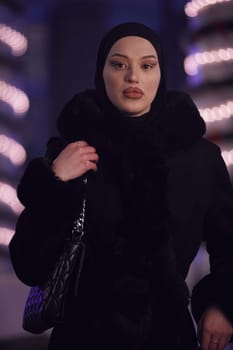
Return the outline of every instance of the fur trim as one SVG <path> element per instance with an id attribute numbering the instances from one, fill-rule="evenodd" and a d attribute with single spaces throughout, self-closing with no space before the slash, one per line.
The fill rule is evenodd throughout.
<path id="1" fill-rule="evenodd" d="M 202 315 L 208 307 L 215 306 L 219 307 L 233 324 L 233 306 L 232 302 L 233 288 L 233 283 L 231 277 L 227 274 L 214 274 L 210 274 L 204 277 L 194 288 L 192 292 L 191 303 L 192 312 L 197 324 L 200 319 Z"/>
<path id="2" fill-rule="evenodd" d="M 177 91 L 171 91 L 167 93 L 166 100 L 164 107 L 160 114 L 154 116 L 154 121 L 155 137 L 163 150 L 171 152 L 175 152 L 178 149 L 189 147 L 203 136 L 206 130 L 204 122 L 197 108 L 190 97 L 186 93 Z M 95 145 L 95 143 L 99 144 L 102 139 L 102 142 L 108 138 L 109 129 L 116 134 L 119 130 L 117 123 L 114 123 L 113 118 L 108 115 L 104 117 L 100 106 L 97 99 L 95 90 L 87 90 L 74 96 L 66 105 L 60 115 L 57 122 L 57 126 L 60 133 L 63 137 L 69 140 L 86 139 Z M 98 137 L 98 142 L 95 138 Z M 119 140 L 119 134 L 117 136 Z"/>
<path id="3" fill-rule="evenodd" d="M 37 213 L 43 212 L 49 218 L 59 220 L 64 220 L 70 218 L 75 218 L 79 211 L 83 195 L 84 185 L 81 178 L 66 182 L 59 180 L 52 171 L 49 165 L 44 158 L 36 158 L 30 162 L 19 184 L 17 191 L 18 196 L 23 205 L 39 212 Z"/>
<path id="4" fill-rule="evenodd" d="M 169 91 L 167 94 L 165 109 L 163 113 L 159 118 L 158 133 L 161 133 L 163 136 L 162 142 L 165 150 L 172 152 L 176 151 L 178 149 L 184 149 L 191 146 L 193 144 L 203 136 L 206 130 L 205 124 L 196 106 L 193 102 L 189 95 L 183 92 L 173 91 Z"/>

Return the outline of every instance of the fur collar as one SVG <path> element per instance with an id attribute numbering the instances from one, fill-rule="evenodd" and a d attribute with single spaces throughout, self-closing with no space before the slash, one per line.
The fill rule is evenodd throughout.
<path id="1" fill-rule="evenodd" d="M 57 123 L 58 130 L 63 138 L 69 142 L 79 139 L 85 139 L 91 144 L 97 147 L 104 148 L 106 144 L 112 143 L 112 138 L 120 140 L 122 131 L 124 134 L 125 124 L 110 115 L 105 115 L 101 109 L 97 99 L 95 90 L 88 90 L 77 94 L 67 103 L 59 117 Z M 168 153 L 184 149 L 191 146 L 203 136 L 206 130 L 204 121 L 201 117 L 197 108 L 189 96 L 185 92 L 169 91 L 166 96 L 165 102 L 164 106 L 158 115 L 153 116 L 152 123 L 153 134 L 152 137 L 159 148 Z M 131 119 L 142 119 L 140 118 L 128 118 Z"/>

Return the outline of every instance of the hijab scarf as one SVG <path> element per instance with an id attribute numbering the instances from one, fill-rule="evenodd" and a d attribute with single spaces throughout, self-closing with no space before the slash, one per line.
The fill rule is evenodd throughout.
<path id="1" fill-rule="evenodd" d="M 114 172 L 118 176 L 117 181 L 120 186 L 120 190 L 123 198 L 122 202 L 125 207 L 125 215 L 131 228 L 134 240 L 138 237 L 139 241 L 141 237 L 141 230 L 146 230 L 149 238 L 155 237 L 151 223 L 154 219 L 154 211 L 156 207 L 159 218 L 163 218 L 167 208 L 165 201 L 166 181 L 166 172 L 163 159 L 159 150 L 155 136 L 155 127 L 154 122 L 164 104 L 166 91 L 161 46 L 157 34 L 151 29 L 143 24 L 134 22 L 128 22 L 119 25 L 110 30 L 103 38 L 100 43 L 97 58 L 95 78 L 96 93 L 104 114 L 105 123 L 109 125 L 109 135 L 111 135 L 111 139 L 108 144 L 108 148 L 112 153 L 114 161 L 111 166 Z M 107 56 L 114 43 L 120 39 L 128 36 L 136 36 L 141 37 L 149 41 L 155 49 L 157 53 L 161 72 L 161 77 L 157 93 L 152 103 L 150 111 L 139 117 L 135 117 L 129 116 L 118 110 L 111 102 L 107 96 L 103 76 L 103 71 Z"/>
<path id="2" fill-rule="evenodd" d="M 157 34 L 148 27 L 143 24 L 134 22 L 128 22 L 119 25 L 110 30 L 103 38 L 100 43 L 98 51 L 96 67 L 95 78 L 95 85 L 97 93 L 98 98 L 104 109 L 119 114 L 119 113 L 109 100 L 106 93 L 103 77 L 103 70 L 107 56 L 114 43 L 120 39 L 129 36 L 136 36 L 141 37 L 149 41 L 155 49 L 157 53 L 161 72 L 161 77 L 159 87 L 155 98 L 152 104 L 150 114 L 155 114 L 160 109 L 163 102 L 164 102 L 166 89 L 165 86 L 165 78 L 162 55 L 161 45 L 158 38 Z M 140 119 L 138 118 L 132 118 L 135 119 Z"/>

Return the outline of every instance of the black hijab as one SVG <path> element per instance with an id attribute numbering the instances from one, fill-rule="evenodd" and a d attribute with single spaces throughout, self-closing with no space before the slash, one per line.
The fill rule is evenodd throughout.
<path id="1" fill-rule="evenodd" d="M 113 172 L 119 186 L 125 215 L 129 226 L 128 235 L 132 232 L 132 245 L 139 241 L 139 245 L 141 250 L 144 242 L 148 244 L 148 240 L 153 240 L 156 236 L 154 233 L 153 222 L 155 218 L 154 210 L 157 208 L 157 212 L 160 217 L 159 221 L 167 214 L 166 191 L 166 171 L 163 158 L 156 142 L 153 123 L 164 105 L 166 93 L 164 72 L 161 46 L 158 37 L 153 30 L 141 23 L 128 22 L 119 25 L 110 30 L 103 38 L 99 46 L 96 65 L 95 82 L 97 97 L 102 107 L 105 123 L 109 125 L 108 130 L 111 137 L 108 142 L 108 149 L 111 153 L 112 165 Z M 157 54 L 161 73 L 161 77 L 157 93 L 152 103 L 150 111 L 136 118 L 125 114 L 117 109 L 111 102 L 107 96 L 103 76 L 103 71 L 107 56 L 114 43 L 120 39 L 129 36 L 136 36 L 141 37 L 149 41 L 155 49 Z M 141 242 L 141 232 L 147 232 L 147 241 Z M 164 229 L 163 231 L 163 239 L 167 238 Z"/>
<path id="2" fill-rule="evenodd" d="M 164 66 L 163 64 L 161 44 L 157 35 L 153 30 L 143 24 L 134 22 L 129 22 L 120 24 L 110 30 L 103 38 L 100 43 L 98 51 L 96 67 L 95 78 L 95 85 L 97 93 L 98 98 L 104 109 L 119 114 L 119 113 L 109 100 L 106 93 L 105 86 L 103 78 L 103 71 L 106 59 L 109 52 L 113 45 L 120 39 L 129 36 L 136 36 L 141 37 L 149 41 L 155 49 L 157 53 L 160 68 L 161 72 L 161 77 L 160 82 L 156 96 L 152 104 L 150 114 L 154 115 L 161 107 L 164 102 L 166 89 L 165 86 Z"/>

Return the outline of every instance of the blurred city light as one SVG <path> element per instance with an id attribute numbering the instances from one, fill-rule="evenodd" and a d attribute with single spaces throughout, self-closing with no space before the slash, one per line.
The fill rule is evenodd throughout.
<path id="1" fill-rule="evenodd" d="M 23 206 L 19 201 L 17 197 L 16 191 L 13 187 L 6 183 L 0 182 L 0 202 L 10 207 L 13 212 L 18 215 L 21 213 L 24 207 Z"/>
<path id="2" fill-rule="evenodd" d="M 25 114 L 28 111 L 29 107 L 29 100 L 27 95 L 21 90 L 12 85 L 9 84 L 4 81 L 0 80 L 0 100 L 10 105 L 16 115 L 21 116 Z"/>
<path id="3" fill-rule="evenodd" d="M 28 41 L 26 37 L 21 33 L 6 25 L 7 24 L 0 23 L 0 41 L 1 41 L 10 47 L 12 52 L 12 55 L 16 56 L 20 56 L 24 54 L 27 50 L 28 46 Z"/>
<path id="4" fill-rule="evenodd" d="M 7 135 L 0 134 L 0 154 L 9 159 L 13 164 L 14 165 L 21 165 L 25 162 L 26 158 L 26 152 L 22 145 L 18 143 L 14 140 L 13 139 L 6 136 Z"/>
<path id="5" fill-rule="evenodd" d="M 188 17 L 196 17 L 199 13 L 202 10 L 208 7 L 221 3 L 232 1 L 233 0 L 192 0 L 185 5 L 185 12 Z"/>

